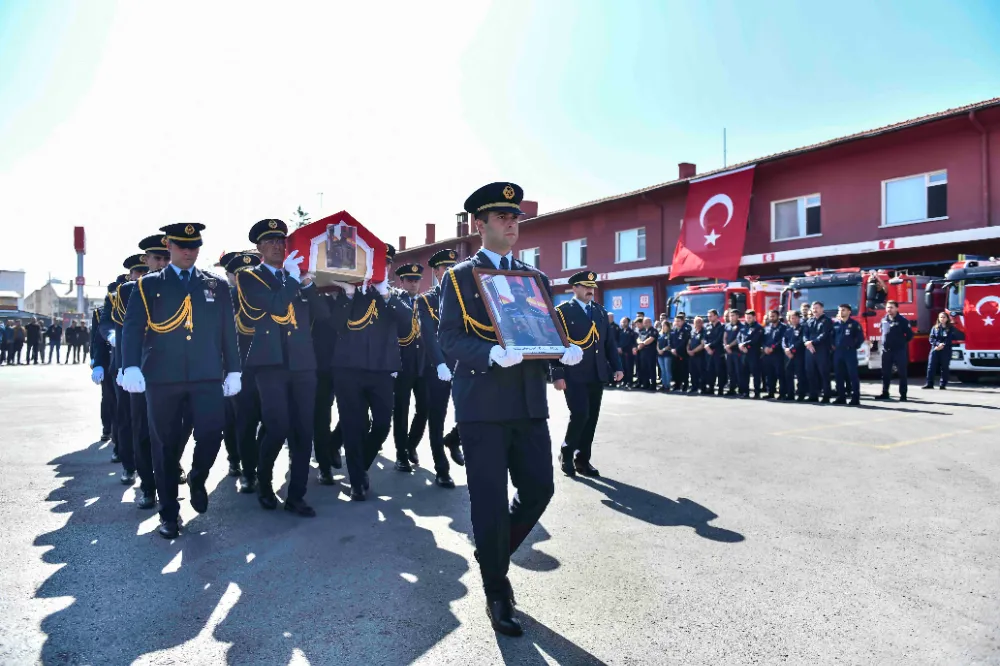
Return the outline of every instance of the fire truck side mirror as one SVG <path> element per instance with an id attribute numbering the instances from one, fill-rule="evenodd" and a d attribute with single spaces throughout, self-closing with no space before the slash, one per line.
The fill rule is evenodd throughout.
<path id="1" fill-rule="evenodd" d="M 866 300 L 866 310 L 874 310 L 876 305 L 878 284 L 876 281 L 872 280 L 867 283 L 865 296 Z"/>

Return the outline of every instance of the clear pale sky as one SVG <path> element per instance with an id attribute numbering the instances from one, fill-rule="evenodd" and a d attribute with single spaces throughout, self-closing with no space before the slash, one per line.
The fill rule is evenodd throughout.
<path id="1" fill-rule="evenodd" d="M 48 274 L 67 280 L 75 275 L 72 226 L 87 227 L 87 283 L 112 280 L 140 238 L 173 221 L 201 221 L 208 226 L 200 267 L 209 267 L 224 249 L 243 249 L 251 223 L 268 216 L 288 219 L 299 204 L 314 217 L 346 209 L 391 243 L 405 233 L 411 246 L 422 242 L 425 222 L 437 222 L 439 239 L 454 234 L 454 216 L 471 190 L 491 180 L 514 180 L 546 211 L 673 179 L 680 161 L 693 161 L 701 172 L 722 166 L 722 127 L 727 127 L 730 163 L 1000 95 L 1000 1 L 950 2 L 915 0 L 822 3 L 801 1 L 509 0 L 502 2 L 173 2 L 88 0 L 0 0 L 0 219 L 5 231 L 0 268 L 28 270 L 28 292 L 42 285 Z"/>

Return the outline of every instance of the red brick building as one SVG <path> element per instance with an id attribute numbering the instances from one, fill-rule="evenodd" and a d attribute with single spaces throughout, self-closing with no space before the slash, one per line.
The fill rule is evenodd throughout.
<path id="1" fill-rule="evenodd" d="M 941 276 L 960 253 L 1000 255 L 1000 97 L 987 101 L 764 157 L 717 172 L 756 165 L 745 247 L 740 268 L 748 275 L 786 279 L 810 269 L 830 267 L 895 268 Z M 569 275 L 584 267 L 600 274 L 600 300 L 618 315 L 662 312 L 668 294 L 686 283 L 667 279 L 683 216 L 689 180 L 696 176 L 696 165 L 681 163 L 677 180 L 538 216 L 536 203 L 526 201 L 516 253 L 551 277 L 559 301 Z M 469 234 L 469 220 L 458 214 L 455 237 L 437 240 L 434 224 L 428 224 L 424 245 L 407 248 L 401 237 L 398 261 L 425 263 L 432 253 L 448 246 L 464 257 L 479 249 L 478 237 Z"/>

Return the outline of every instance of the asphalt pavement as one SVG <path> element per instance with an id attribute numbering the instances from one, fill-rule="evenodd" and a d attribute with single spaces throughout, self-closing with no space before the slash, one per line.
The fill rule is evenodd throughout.
<path id="1" fill-rule="evenodd" d="M 488 624 L 473 549 L 465 475 L 455 468 L 456 490 L 437 489 L 427 467 L 402 475 L 383 457 L 373 470 L 371 502 L 349 503 L 346 486 L 323 487 L 311 482 L 307 498 L 320 514 L 312 520 L 260 509 L 254 497 L 236 494 L 222 451 L 210 479 L 210 511 L 200 516 L 182 499 L 185 533 L 172 543 L 156 535 L 156 514 L 134 508 L 134 491 L 119 484 L 108 445 L 100 442 L 99 395 L 85 366 L 0 367 L 0 664 L 476 664 L 1000 664 L 1000 392 L 996 387 L 963 386 L 944 391 L 912 389 L 910 403 L 872 401 L 879 387 L 865 382 L 862 408 L 607 391 L 594 450 L 602 479 L 567 478 L 557 471 L 555 498 L 516 557 L 510 574 L 527 634 L 519 640 L 496 636 Z M 554 452 L 568 417 L 561 394 L 549 392 Z M 426 464 L 432 458 L 425 438 L 419 451 Z"/>

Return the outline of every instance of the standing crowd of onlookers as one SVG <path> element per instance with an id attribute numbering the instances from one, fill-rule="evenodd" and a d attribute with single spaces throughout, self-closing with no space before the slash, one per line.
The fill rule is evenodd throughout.
<path id="1" fill-rule="evenodd" d="M 23 365 L 43 363 L 51 363 L 54 357 L 56 362 L 64 364 L 86 362 L 90 349 L 90 330 L 83 321 L 74 320 L 65 329 L 59 320 L 46 327 L 34 317 L 24 325 L 21 319 L 0 320 L 0 365 Z M 66 355 L 63 361 L 61 352 L 63 343 L 66 343 Z M 47 346 L 48 357 L 44 354 Z"/>

